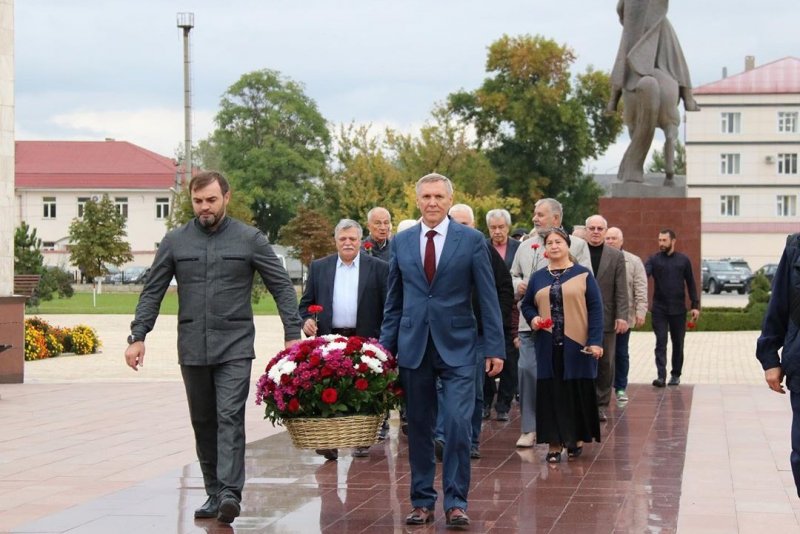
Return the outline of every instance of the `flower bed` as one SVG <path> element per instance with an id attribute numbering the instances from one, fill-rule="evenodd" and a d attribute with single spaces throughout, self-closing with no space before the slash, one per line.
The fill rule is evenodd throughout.
<path id="1" fill-rule="evenodd" d="M 85 325 L 78 325 L 71 328 L 55 327 L 37 316 L 25 320 L 25 333 L 24 356 L 25 361 L 38 360 L 57 356 L 65 352 L 72 352 L 76 354 L 87 354 L 96 353 L 101 344 L 96 332 L 93 328 Z"/>

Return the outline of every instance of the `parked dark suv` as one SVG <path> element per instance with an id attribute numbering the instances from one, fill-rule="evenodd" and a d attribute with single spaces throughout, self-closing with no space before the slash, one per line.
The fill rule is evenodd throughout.
<path id="1" fill-rule="evenodd" d="M 769 263 L 771 264 L 766 264 L 759 269 L 758 272 L 763 274 L 768 280 L 771 284 L 775 275 L 776 269 L 777 271 L 778 264 L 774 263 Z"/>
<path id="2" fill-rule="evenodd" d="M 701 266 L 702 276 L 702 290 L 714 294 L 719 294 L 723 290 L 728 291 L 737 290 L 739 294 L 744 294 L 748 286 L 748 277 L 735 267 L 729 261 L 717 260 L 702 260 Z"/>
<path id="3" fill-rule="evenodd" d="M 747 261 L 742 258 L 738 257 L 730 257 L 728 258 L 721 258 L 722 261 L 728 261 L 733 267 L 737 269 L 741 272 L 746 276 L 746 281 L 745 292 L 749 293 L 754 275 Z"/>

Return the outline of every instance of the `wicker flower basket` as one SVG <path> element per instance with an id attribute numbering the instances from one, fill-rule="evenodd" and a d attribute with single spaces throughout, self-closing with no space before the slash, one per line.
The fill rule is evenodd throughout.
<path id="1" fill-rule="evenodd" d="M 295 446 L 299 448 L 319 449 L 326 448 L 341 448 L 367 446 L 377 443 L 377 435 L 384 418 L 384 415 L 353 415 L 349 416 L 324 418 L 285 418 L 282 423 L 287 429 Z"/>

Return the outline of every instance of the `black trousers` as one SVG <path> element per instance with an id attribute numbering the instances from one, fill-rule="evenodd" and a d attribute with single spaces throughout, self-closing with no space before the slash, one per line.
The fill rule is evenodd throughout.
<path id="1" fill-rule="evenodd" d="M 203 475 L 206 492 L 209 496 L 232 497 L 240 502 L 245 479 L 245 404 L 249 394 L 252 359 L 239 359 L 212 366 L 196 366 L 182 365 L 181 370 L 186 391 L 192 425 L 195 436 L 197 455 Z"/>
<path id="2" fill-rule="evenodd" d="M 668 331 L 672 346 L 672 363 L 671 376 L 681 377 L 684 355 L 684 341 L 686 330 L 686 313 L 670 315 L 654 312 L 652 314 L 652 325 L 656 337 L 655 354 L 655 361 L 659 378 L 666 379 L 666 357 L 667 337 Z"/>
<path id="3" fill-rule="evenodd" d="M 499 375 L 499 386 L 497 386 L 495 378 L 486 376 L 484 381 L 483 392 L 483 403 L 484 407 L 492 407 L 494 402 L 494 407 L 497 412 L 509 412 L 513 398 L 517 394 L 519 350 L 514 345 L 509 335 L 506 339 L 505 347 L 506 351 L 506 359 L 504 363 L 503 369 Z"/>

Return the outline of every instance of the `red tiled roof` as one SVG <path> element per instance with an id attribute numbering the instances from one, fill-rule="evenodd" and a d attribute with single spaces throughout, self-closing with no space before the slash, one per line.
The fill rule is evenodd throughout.
<path id="1" fill-rule="evenodd" d="M 175 184 L 176 167 L 172 159 L 160 155 L 126 141 L 16 141 L 15 186 L 23 188 L 56 189 L 92 188 L 97 189 L 167 189 Z"/>
<path id="2" fill-rule="evenodd" d="M 773 94 L 800 93 L 800 59 L 789 56 L 761 66 L 699 87 L 694 89 L 694 94 Z"/>

